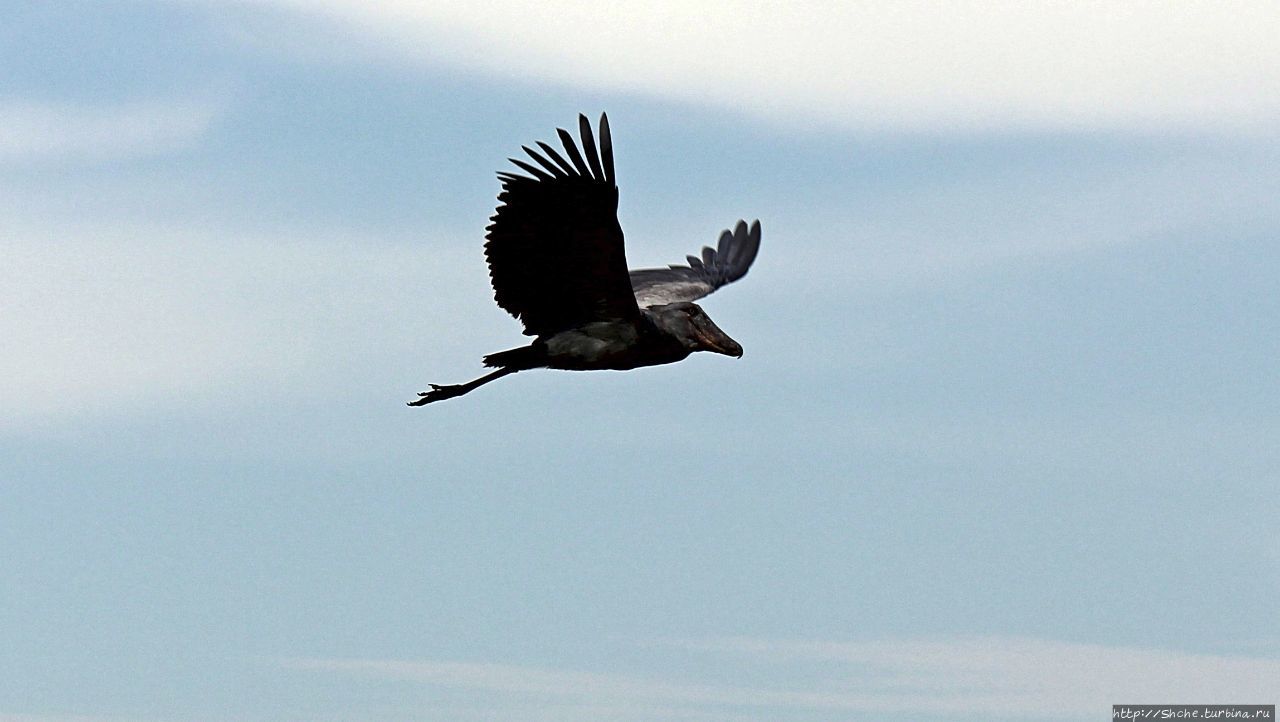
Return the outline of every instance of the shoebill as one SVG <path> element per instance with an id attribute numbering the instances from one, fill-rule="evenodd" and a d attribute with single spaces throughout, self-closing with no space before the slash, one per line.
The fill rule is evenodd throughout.
<path id="1" fill-rule="evenodd" d="M 617 218 L 618 195 L 608 117 L 600 116 L 598 149 L 587 117 L 579 116 L 581 151 L 569 131 L 558 129 L 564 155 L 545 142 L 537 142 L 538 150 L 522 147 L 532 162 L 510 159 L 524 174 L 500 172 L 499 205 L 487 230 L 485 253 L 497 304 L 523 323 L 525 334 L 535 338 L 529 345 L 488 355 L 482 361 L 496 371 L 461 385 L 434 385 L 408 405 L 419 406 L 459 396 L 497 379 L 524 370 L 543 368 L 571 370 L 626 369 L 677 362 L 700 350 L 741 358 L 742 347 L 722 331 L 694 301 L 746 275 L 757 254 L 761 237 L 760 222 L 738 221 L 734 229 L 721 232 L 716 248 L 703 247 L 700 256 L 687 256 L 687 264 L 660 269 L 627 270 L 623 233 Z"/>

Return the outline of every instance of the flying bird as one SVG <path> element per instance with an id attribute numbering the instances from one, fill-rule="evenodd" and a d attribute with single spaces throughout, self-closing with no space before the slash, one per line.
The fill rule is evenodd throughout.
<path id="1" fill-rule="evenodd" d="M 660 269 L 627 270 L 623 233 L 617 218 L 618 197 L 608 116 L 600 117 L 598 150 L 588 118 L 579 115 L 581 151 L 569 131 L 558 129 L 565 156 L 545 142 L 537 142 L 540 151 L 521 147 L 534 163 L 513 158 L 508 160 L 528 175 L 499 171 L 501 186 L 496 213 L 487 229 L 485 253 L 497 305 L 522 322 L 525 335 L 536 337 L 529 345 L 484 356 L 484 365 L 497 370 L 464 384 L 433 385 L 408 405 L 418 406 L 463 395 L 491 381 L 526 369 L 545 368 L 569 370 L 627 369 L 677 362 L 700 350 L 741 358 L 742 347 L 722 331 L 694 301 L 745 275 L 756 257 L 761 237 L 760 223 L 739 221 L 734 229 L 721 232 L 716 248 L 703 247 L 700 256 L 687 256 L 687 264 Z"/>

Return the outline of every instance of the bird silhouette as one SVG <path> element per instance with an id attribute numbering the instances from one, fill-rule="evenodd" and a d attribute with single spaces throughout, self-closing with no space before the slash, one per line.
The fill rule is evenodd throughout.
<path id="1" fill-rule="evenodd" d="M 540 151 L 521 146 L 533 163 L 514 158 L 508 159 L 528 175 L 498 172 L 502 187 L 496 212 L 487 228 L 485 253 L 496 303 L 524 324 L 524 334 L 536 337 L 532 344 L 484 356 L 483 364 L 496 370 L 470 382 L 454 385 L 434 385 L 408 404 L 415 407 L 462 395 L 494 380 L 524 370 L 543 368 L 570 370 L 621 370 L 677 362 L 700 350 L 741 358 L 742 347 L 722 331 L 694 301 L 746 275 L 757 255 L 761 237 L 760 223 L 739 220 L 734 229 L 721 232 L 716 248 L 703 247 L 700 256 L 687 256 L 687 264 L 660 269 L 627 270 L 623 233 L 617 218 L 618 197 L 608 116 L 600 116 L 598 149 L 587 117 L 579 115 L 581 152 L 569 131 L 558 129 L 565 156 L 543 141 L 537 143 Z"/>

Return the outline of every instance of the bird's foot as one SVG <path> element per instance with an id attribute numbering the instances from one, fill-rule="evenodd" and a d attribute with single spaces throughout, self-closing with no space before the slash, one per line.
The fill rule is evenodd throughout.
<path id="1" fill-rule="evenodd" d="M 422 406 L 437 401 L 452 398 L 464 394 L 469 390 L 463 385 L 442 385 L 430 384 L 431 390 L 418 393 L 420 398 L 406 403 L 411 406 Z"/>

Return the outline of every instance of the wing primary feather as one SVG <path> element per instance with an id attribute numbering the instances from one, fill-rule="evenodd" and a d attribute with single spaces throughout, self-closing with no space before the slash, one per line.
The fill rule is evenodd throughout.
<path id="1" fill-rule="evenodd" d="M 757 218 L 752 224 L 747 235 L 746 243 L 742 244 L 742 250 L 738 255 L 737 264 L 741 269 L 741 273 L 744 274 L 754 261 L 758 252 L 761 241 L 761 225 Z"/>
<path id="2" fill-rule="evenodd" d="M 576 143 L 570 134 L 565 129 L 557 129 L 557 132 L 564 146 L 565 150 L 577 171 L 582 176 L 589 176 L 590 172 L 576 146 Z"/>
<path id="3" fill-rule="evenodd" d="M 747 229 L 745 222 L 740 222 L 736 230 L 732 256 L 730 260 L 726 265 L 727 282 L 738 280 L 745 275 L 754 261 L 760 245 L 760 227 L 758 219 Z"/>
<path id="4" fill-rule="evenodd" d="M 527 146 L 522 146 L 522 150 L 554 176 L 559 177 L 565 177 L 566 173 L 563 170 L 541 155 Z"/>
<path id="5" fill-rule="evenodd" d="M 544 152 L 564 170 L 566 174 L 571 174 L 575 173 L 574 168 L 552 147 L 548 144 L 542 141 L 538 141 L 537 144 Z"/>
<path id="6" fill-rule="evenodd" d="M 744 254 L 743 253 L 747 239 L 746 235 L 735 232 L 730 235 L 731 241 L 730 252 L 726 259 L 726 266 L 730 268 L 735 268 Z"/>
<path id="7" fill-rule="evenodd" d="M 602 158 L 605 180 L 612 185 L 616 185 L 613 154 L 610 129 L 607 117 L 607 114 L 602 113 L 600 120 L 600 150 Z"/>
<path id="8" fill-rule="evenodd" d="M 517 159 L 509 158 L 508 160 L 514 164 L 532 175 L 539 180 L 548 181 L 553 179 L 553 176 L 529 164 Z"/>
<path id="9" fill-rule="evenodd" d="M 701 253 L 702 260 L 704 266 L 711 267 L 715 267 L 715 251 L 709 247 L 704 246 Z"/>
<path id="10" fill-rule="evenodd" d="M 703 265 L 702 260 L 695 256 L 689 255 L 685 257 L 689 265 L 689 267 L 695 270 L 703 270 Z"/>
<path id="11" fill-rule="evenodd" d="M 592 172 L 592 177 L 600 181 L 604 181 L 604 174 L 600 162 L 590 122 L 585 115 L 579 114 L 579 128 L 585 156 Z"/>
<path id="12" fill-rule="evenodd" d="M 732 251 L 735 246 L 734 241 L 734 237 L 729 231 L 725 230 L 720 235 L 717 245 L 717 252 L 722 261 L 730 258 Z"/>
<path id="13" fill-rule="evenodd" d="M 732 242 L 731 251 L 724 260 L 727 271 L 731 273 L 737 268 L 748 240 L 745 224 L 740 220 L 735 226 L 732 236 Z"/>

